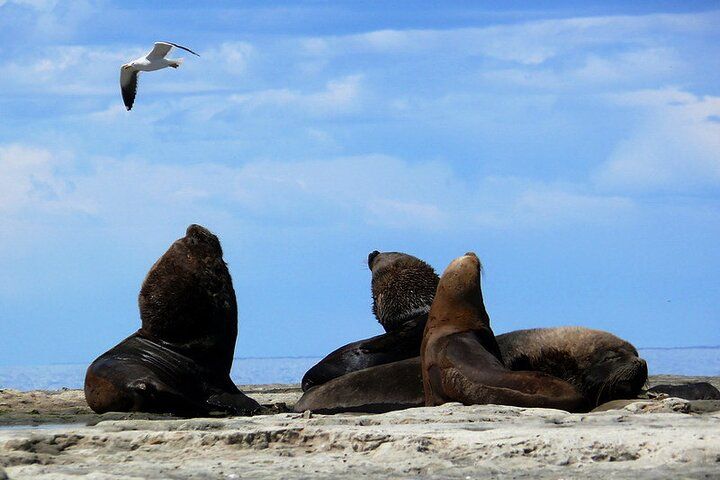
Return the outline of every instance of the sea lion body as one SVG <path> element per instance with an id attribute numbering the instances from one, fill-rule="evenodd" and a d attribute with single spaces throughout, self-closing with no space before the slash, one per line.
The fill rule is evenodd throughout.
<path id="1" fill-rule="evenodd" d="M 497 336 L 497 340 L 503 355 L 505 366 L 512 370 L 529 370 L 541 372 L 560 378 L 576 386 L 592 407 L 596 406 L 611 400 L 636 398 L 641 391 L 647 379 L 648 372 L 646 362 L 640 358 L 634 346 L 628 342 L 608 332 L 580 327 L 557 327 L 520 330 Z"/>
<path id="2" fill-rule="evenodd" d="M 710 383 L 706 382 L 693 382 L 693 383 L 670 385 L 672 384 L 661 384 L 650 387 L 646 392 L 650 394 L 664 394 L 673 397 L 677 397 L 689 400 L 720 400 L 720 391 Z"/>
<path id="3" fill-rule="evenodd" d="M 294 406 L 295 412 L 303 412 L 307 410 L 323 414 L 346 412 L 380 413 L 420 406 L 423 404 L 422 379 L 419 356 L 406 359 L 351 372 L 307 390 Z"/>
<path id="4" fill-rule="evenodd" d="M 442 275 L 430 311 L 421 346 L 421 355 L 423 386 L 426 406 L 433 406 L 455 401 L 467 404 L 499 404 L 526 407 L 539 407 L 563 409 L 569 411 L 587 411 L 588 407 L 583 396 L 573 385 L 558 378 L 535 371 L 513 371 L 506 368 L 497 342 L 490 326 L 490 320 L 484 305 L 480 283 L 480 261 L 474 253 L 469 253 L 451 262 Z"/>
<path id="5" fill-rule="evenodd" d="M 140 411 L 177 414 L 185 416 L 206 415 L 212 412 L 243 413 L 259 408 L 258 404 L 238 390 L 229 376 L 237 333 L 237 307 L 231 278 L 223 257 L 218 238 L 200 225 L 190 225 L 184 238 L 178 239 L 148 272 L 140 292 L 139 303 L 142 326 L 138 331 L 96 359 L 88 368 L 85 381 L 85 395 L 90 408 L 99 413 L 110 411 Z"/>
<path id="6" fill-rule="evenodd" d="M 301 382 L 302 389 L 305 391 L 348 373 L 379 365 L 385 364 L 419 355 L 419 349 L 428 314 L 439 278 L 431 266 L 416 257 L 398 252 L 383 252 L 373 251 L 368 256 L 368 266 L 372 273 L 371 287 L 373 303 L 372 311 L 387 333 L 350 343 L 333 351 L 305 373 Z"/>
<path id="7" fill-rule="evenodd" d="M 413 318 L 400 327 L 390 332 L 348 344 L 333 351 L 305 373 L 301 382 L 301 387 L 304 392 L 316 386 L 322 385 L 338 377 L 354 372 L 418 356 L 427 315 L 423 314 Z"/>

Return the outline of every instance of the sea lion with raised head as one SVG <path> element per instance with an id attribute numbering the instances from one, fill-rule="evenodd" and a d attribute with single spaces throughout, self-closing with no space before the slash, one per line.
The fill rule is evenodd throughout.
<path id="1" fill-rule="evenodd" d="M 423 261 L 413 256 L 397 252 L 379 252 L 375 250 L 368 255 L 368 266 L 371 271 L 372 312 L 387 333 L 350 343 L 333 351 L 305 373 L 301 383 L 304 392 L 314 386 L 321 385 L 335 378 L 351 372 L 420 355 L 419 349 L 428 314 L 439 278 L 432 267 Z"/>
<path id="2" fill-rule="evenodd" d="M 260 407 L 258 403 L 241 392 L 229 377 L 237 333 L 237 305 L 231 277 L 223 258 L 219 239 L 200 225 L 189 225 L 184 237 L 176 241 L 152 267 L 144 280 L 138 299 L 142 324 L 138 331 L 96 359 L 87 370 L 84 389 L 88 405 L 98 413 L 113 411 L 137 411 L 174 414 L 184 416 L 204 416 L 216 411 L 233 414 L 248 413 Z"/>
<path id="3" fill-rule="evenodd" d="M 440 405 L 449 402 L 460 402 L 466 404 L 498 404 L 525 407 L 555 408 L 573 412 L 587 411 L 589 406 L 579 390 L 569 383 L 555 377 L 535 371 L 512 371 L 505 367 L 499 347 L 490 325 L 490 320 L 484 305 L 480 281 L 481 264 L 477 256 L 471 252 L 451 262 L 442 275 L 428 317 L 421 347 L 421 358 L 424 396 L 426 406 Z"/>

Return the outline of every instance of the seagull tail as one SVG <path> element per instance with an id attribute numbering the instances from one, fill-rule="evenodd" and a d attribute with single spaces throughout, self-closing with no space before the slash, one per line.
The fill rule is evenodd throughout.
<path id="1" fill-rule="evenodd" d="M 176 59 L 168 60 L 168 62 L 169 66 L 173 68 L 177 68 L 182 64 L 184 59 L 183 58 L 180 58 Z"/>

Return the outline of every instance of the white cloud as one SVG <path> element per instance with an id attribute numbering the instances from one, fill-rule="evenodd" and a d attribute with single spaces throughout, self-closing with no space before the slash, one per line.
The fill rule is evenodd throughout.
<path id="1" fill-rule="evenodd" d="M 7 4 L 14 4 L 24 6 L 28 6 L 38 10 L 50 10 L 54 8 L 57 4 L 59 0 L 0 0 L 0 6 Z"/>
<path id="2" fill-rule="evenodd" d="M 134 50 L 115 50 L 99 47 L 77 46 L 52 46 L 46 48 L 24 51 L 24 57 L 8 61 L 0 66 L 5 73 L 0 81 L 2 88 L 16 92 L 38 92 L 44 94 L 98 95 L 119 91 L 119 66 L 133 56 Z"/>
<path id="3" fill-rule="evenodd" d="M 309 56 L 342 56 L 366 52 L 412 55 L 426 55 L 443 51 L 450 55 L 471 56 L 482 55 L 501 60 L 527 65 L 539 65 L 560 54 L 585 48 L 606 45 L 616 45 L 619 40 L 634 47 L 654 48 L 652 37 L 656 32 L 671 34 L 682 32 L 701 32 L 711 30 L 713 24 L 720 16 L 713 12 L 697 14 L 654 14 L 639 16 L 615 16 L 556 19 L 474 28 L 410 30 L 382 30 L 343 36 L 303 39 L 301 45 L 305 54 Z"/>
<path id="4" fill-rule="evenodd" d="M 631 199 L 619 196 L 594 193 L 588 186 L 566 183 L 553 183 L 513 177 L 486 177 L 475 188 L 476 193 L 466 214 L 480 225 L 489 228 L 530 228 L 545 229 L 567 224 L 588 225 L 607 225 L 623 221 L 637 214 L 637 207 Z"/>
<path id="5" fill-rule="evenodd" d="M 556 65 L 533 68 L 514 67 L 493 69 L 479 73 L 478 77 L 498 85 L 512 85 L 534 90 L 541 89 L 558 91 L 564 93 L 579 91 L 587 92 L 599 87 L 603 88 L 630 85 L 653 83 L 685 68 L 685 62 L 673 49 L 650 47 L 646 48 L 636 48 L 619 52 L 604 52 L 600 53 L 584 52 L 581 60 Z"/>
<path id="6" fill-rule="evenodd" d="M 588 194 L 577 185 L 553 185 L 524 179 L 491 177 L 474 184 L 461 180 L 445 165 L 434 163 L 412 165 L 396 158 L 384 156 L 365 156 L 301 162 L 257 162 L 233 168 L 209 163 L 184 166 L 153 164 L 140 159 L 98 159 L 89 173 L 62 172 L 56 167 L 68 161 L 45 150 L 20 146 L 11 146 L 0 149 L 4 213 L 27 214 L 41 225 L 48 215 L 74 214 L 95 218 L 95 223 L 121 229 L 159 224 L 187 223 L 186 219 L 230 217 L 252 222 L 257 219 L 263 227 L 298 225 L 304 226 L 369 225 L 375 228 L 410 228 L 426 230 L 469 228 L 539 228 L 568 223 L 608 223 L 632 211 L 633 204 L 625 199 Z"/>
<path id="7" fill-rule="evenodd" d="M 240 75 L 246 72 L 250 63 L 256 55 L 256 49 L 251 43 L 242 41 L 236 42 L 224 42 L 217 47 L 213 48 L 206 52 L 202 52 L 202 58 L 205 63 L 205 68 L 213 63 L 206 62 L 216 62 L 220 64 L 222 69 L 234 75 Z"/>
<path id="8" fill-rule="evenodd" d="M 297 108 L 312 115 L 318 115 L 353 112 L 361 106 L 362 86 L 362 78 L 359 74 L 328 81 L 324 90 L 312 93 L 305 93 L 289 89 L 265 90 L 242 94 L 231 95 L 230 100 L 243 108 L 254 110 L 267 107 L 278 108 Z"/>
<path id="9" fill-rule="evenodd" d="M 617 146 L 595 175 L 597 183 L 606 188 L 626 190 L 684 192 L 720 187 L 720 124 L 716 119 L 720 114 L 720 97 L 697 97 L 676 89 L 665 89 L 653 91 L 643 91 L 609 97 L 619 104 L 641 109 L 645 117 L 624 141 Z"/>
<path id="10" fill-rule="evenodd" d="M 0 212 L 13 215 L 25 209 L 56 212 L 65 212 L 71 210 L 76 210 L 79 206 L 63 200 L 72 190 L 72 184 L 57 170 L 69 161 L 66 154 L 54 155 L 43 149 L 18 145 L 0 146 Z"/>

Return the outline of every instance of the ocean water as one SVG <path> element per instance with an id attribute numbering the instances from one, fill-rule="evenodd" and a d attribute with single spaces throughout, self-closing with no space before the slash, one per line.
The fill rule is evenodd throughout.
<path id="1" fill-rule="evenodd" d="M 640 354 L 648 363 L 650 374 L 666 374 L 704 376 L 720 376 L 720 347 L 693 347 L 689 348 L 647 348 L 639 349 Z M 54 390 L 65 388 L 74 389 L 82 388 L 87 364 L 57 364 L 55 365 L 23 366 L 0 366 L 0 387 L 26 391 L 39 389 Z M 284 358 L 238 358 L 234 360 L 231 376 L 236 384 L 263 384 L 280 383 L 284 384 L 299 383 L 305 372 L 322 358 L 320 357 L 288 357 Z"/>

